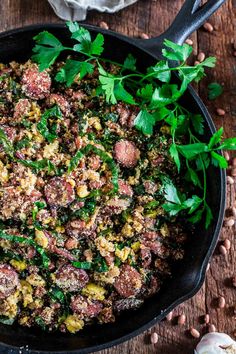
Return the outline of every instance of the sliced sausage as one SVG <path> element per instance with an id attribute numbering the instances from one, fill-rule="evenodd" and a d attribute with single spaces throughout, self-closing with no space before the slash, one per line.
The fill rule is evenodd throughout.
<path id="1" fill-rule="evenodd" d="M 17 272 L 10 266 L 6 264 L 1 264 L 0 267 L 0 299 L 6 298 L 7 297 L 11 295 L 15 290 L 19 283 L 19 280 Z"/>
<path id="2" fill-rule="evenodd" d="M 134 268 L 131 266 L 126 264 L 122 266 L 120 270 L 120 274 L 116 279 L 114 286 L 116 290 L 121 296 L 126 298 L 134 296 L 140 291 L 142 285 L 142 281 L 140 273 Z"/>
<path id="3" fill-rule="evenodd" d="M 142 239 L 150 241 L 153 241 L 157 239 L 159 235 L 158 234 L 156 231 L 148 231 L 144 232 L 141 236 Z"/>
<path id="4" fill-rule="evenodd" d="M 119 115 L 119 123 L 123 126 L 127 126 L 125 127 L 132 128 L 134 125 L 134 121 L 137 115 L 137 109 L 136 107 L 132 107 L 132 109 L 123 103 L 119 103 L 117 106 L 117 111 Z"/>
<path id="5" fill-rule="evenodd" d="M 144 248 L 140 250 L 140 254 L 142 262 L 143 269 L 144 268 L 148 268 L 150 265 L 152 261 L 152 258 L 150 249 L 146 248 Z"/>
<path id="6" fill-rule="evenodd" d="M 121 179 L 119 179 L 118 182 L 119 190 L 119 194 L 126 196 L 131 197 L 133 196 L 133 192 L 132 188 L 128 183 Z"/>
<path id="7" fill-rule="evenodd" d="M 158 188 L 157 184 L 151 181 L 146 181 L 142 184 L 144 185 L 145 192 L 151 195 L 152 195 L 156 192 Z"/>
<path id="8" fill-rule="evenodd" d="M 63 258 L 67 259 L 71 261 L 76 261 L 76 257 L 71 254 L 67 249 L 59 248 L 56 246 L 53 248 L 53 252 L 59 256 Z"/>
<path id="9" fill-rule="evenodd" d="M 103 307 L 103 305 L 98 301 L 88 299 L 83 296 L 79 295 L 75 296 L 74 295 L 71 299 L 71 305 L 70 305 L 73 312 L 83 315 L 86 317 L 90 317 L 91 318 L 97 316 L 101 311 Z"/>
<path id="10" fill-rule="evenodd" d="M 66 291 L 72 292 L 73 291 L 77 291 L 82 288 L 88 283 L 89 279 L 88 275 L 83 269 L 79 269 L 74 267 L 71 265 L 63 265 L 56 273 L 56 284 L 61 288 Z"/>
<path id="11" fill-rule="evenodd" d="M 135 167 L 140 157 L 140 152 L 133 142 L 126 140 L 121 140 L 117 142 L 116 143 L 114 149 L 114 156 L 117 161 L 123 166 L 128 168 Z"/>
<path id="12" fill-rule="evenodd" d="M 152 252 L 156 255 L 160 256 L 159 257 L 164 259 L 170 256 L 170 250 L 166 247 L 159 241 L 158 240 L 152 241 L 144 240 L 143 242 L 142 240 L 142 245 L 143 245 Z"/>
<path id="13" fill-rule="evenodd" d="M 56 178 L 52 178 L 50 182 L 45 186 L 44 191 L 46 198 L 47 201 L 50 206 L 57 207 L 67 206 L 69 204 L 74 201 L 75 197 L 75 193 L 74 189 L 71 184 L 61 177 L 54 177 Z"/>
<path id="14" fill-rule="evenodd" d="M 46 71 L 40 72 L 39 71 L 37 65 L 33 65 L 24 71 L 22 78 L 22 89 L 25 94 L 30 98 L 35 99 L 41 99 L 45 98 L 49 95 L 51 86 L 51 79 L 49 75 Z"/>
<path id="15" fill-rule="evenodd" d="M 13 117 L 15 121 L 19 122 L 29 113 L 31 106 L 30 101 L 27 99 L 19 99 L 19 101 L 15 104 L 14 111 L 14 115 Z"/>

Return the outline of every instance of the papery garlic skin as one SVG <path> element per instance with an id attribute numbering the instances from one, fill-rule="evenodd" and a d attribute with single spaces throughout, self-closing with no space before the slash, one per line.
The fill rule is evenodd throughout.
<path id="1" fill-rule="evenodd" d="M 203 336 L 201 340 L 198 344 L 195 351 L 194 350 L 194 354 L 236 354 L 236 343 L 231 337 L 224 333 L 213 332 L 207 334 Z"/>

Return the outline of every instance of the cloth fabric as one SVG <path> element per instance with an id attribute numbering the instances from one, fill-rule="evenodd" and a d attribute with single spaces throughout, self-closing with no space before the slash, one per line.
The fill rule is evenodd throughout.
<path id="1" fill-rule="evenodd" d="M 138 0 L 48 0 L 55 12 L 59 17 L 65 20 L 77 21 L 86 19 L 87 11 L 92 9 L 104 12 L 104 11 L 112 13 L 117 11 L 123 8 L 136 2 Z"/>

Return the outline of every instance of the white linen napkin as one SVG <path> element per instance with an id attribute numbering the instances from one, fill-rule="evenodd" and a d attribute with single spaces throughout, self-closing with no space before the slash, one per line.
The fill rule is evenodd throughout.
<path id="1" fill-rule="evenodd" d="M 91 10 L 92 9 L 104 12 L 104 11 L 112 13 L 117 11 L 123 8 L 136 2 L 138 0 L 48 0 L 55 12 L 59 17 L 65 20 L 69 20 L 76 21 L 85 19 L 87 14 L 87 10 Z"/>

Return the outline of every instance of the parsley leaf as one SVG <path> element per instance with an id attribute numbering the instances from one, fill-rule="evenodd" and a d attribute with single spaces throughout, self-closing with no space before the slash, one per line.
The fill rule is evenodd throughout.
<path id="1" fill-rule="evenodd" d="M 179 173 L 180 169 L 180 160 L 178 150 L 176 144 L 173 143 L 170 147 L 169 150 L 170 154 L 174 161 L 177 167 Z"/>
<path id="2" fill-rule="evenodd" d="M 181 154 L 187 159 L 191 159 L 195 157 L 195 156 L 200 154 L 204 152 L 208 152 L 209 150 L 208 146 L 204 143 L 193 143 L 195 144 L 182 145 L 178 145 L 178 149 Z"/>
<path id="3" fill-rule="evenodd" d="M 211 68 L 215 67 L 216 61 L 216 57 L 209 57 L 207 58 L 202 62 L 199 64 L 197 65 L 205 66 Z"/>
<path id="4" fill-rule="evenodd" d="M 37 43 L 33 49 L 34 55 L 32 56 L 32 60 L 33 60 L 39 64 L 39 70 L 42 71 L 51 66 L 55 61 L 58 57 L 61 52 L 65 49 L 61 42 L 52 34 L 47 31 L 43 31 L 34 37 L 34 39 Z"/>
<path id="5" fill-rule="evenodd" d="M 203 200 L 196 195 L 194 195 L 190 198 L 186 199 L 185 195 L 178 192 L 176 188 L 170 180 L 166 178 L 166 179 L 163 180 L 164 196 L 167 202 L 167 203 L 163 204 L 162 208 L 166 211 L 172 216 L 176 215 L 178 213 L 183 210 L 187 210 L 188 208 L 188 214 L 192 214 L 201 204 Z"/>
<path id="6" fill-rule="evenodd" d="M 165 106 L 168 105 L 176 100 L 180 97 L 180 93 L 176 84 L 165 84 L 160 87 L 155 89 L 153 94 L 152 97 L 150 107 L 152 109 L 160 108 Z"/>
<path id="7" fill-rule="evenodd" d="M 213 100 L 220 96 L 223 92 L 223 87 L 219 84 L 215 82 L 208 84 L 208 98 L 209 100 Z"/>
<path id="8" fill-rule="evenodd" d="M 81 43 L 79 44 L 74 45 L 73 50 L 79 52 L 87 54 L 92 56 L 96 55 L 100 56 L 104 49 L 103 47 L 104 43 L 104 37 L 100 32 L 93 41 L 92 41 L 90 33 L 88 30 L 80 26 L 76 23 L 67 22 L 67 25 L 69 29 L 72 34 L 71 38 L 76 40 Z"/>
<path id="9" fill-rule="evenodd" d="M 135 119 L 134 122 L 135 127 L 139 130 L 143 132 L 143 134 L 148 135 L 152 135 L 153 133 L 153 128 L 155 124 L 155 119 L 153 114 L 149 113 L 146 109 L 142 109 L 138 114 Z"/>
<path id="10" fill-rule="evenodd" d="M 223 128 L 221 127 L 218 131 L 214 133 L 210 139 L 208 146 L 209 148 L 210 149 L 214 147 L 216 145 L 221 141 L 221 138 L 223 134 Z"/>
<path id="11" fill-rule="evenodd" d="M 68 87 L 73 83 L 75 79 L 78 74 L 80 75 L 80 79 L 82 79 L 88 74 L 92 74 L 94 70 L 94 65 L 88 62 L 83 61 L 83 62 L 78 61 L 70 59 L 67 59 L 65 66 L 60 69 L 55 78 L 55 80 L 62 83 L 65 82 Z"/>
<path id="12" fill-rule="evenodd" d="M 136 60 L 133 56 L 132 54 L 128 54 L 128 55 L 124 62 L 122 68 L 123 66 L 123 69 L 134 71 L 136 70 Z"/>
<path id="13" fill-rule="evenodd" d="M 171 78 L 171 72 L 169 69 L 169 65 L 167 61 L 161 60 L 163 61 L 160 61 L 154 66 L 148 68 L 147 72 L 149 73 L 153 73 L 155 74 L 151 76 L 161 81 L 162 82 L 169 83 Z"/>
<path id="14" fill-rule="evenodd" d="M 205 226 L 206 230 L 208 228 L 210 224 L 213 219 L 213 215 L 211 210 L 208 204 L 206 202 L 205 204 L 205 211 L 206 215 Z"/>
<path id="15" fill-rule="evenodd" d="M 143 101 L 148 101 L 152 98 L 153 92 L 153 85 L 151 84 L 146 84 L 146 86 L 145 86 L 140 89 L 138 89 L 137 94 L 137 96 L 142 98 Z"/>
<path id="16" fill-rule="evenodd" d="M 203 135 L 204 133 L 204 120 L 202 116 L 203 115 L 197 114 L 193 115 L 191 115 L 191 122 L 194 129 L 197 134 Z"/>
<path id="17" fill-rule="evenodd" d="M 116 100 L 120 100 L 129 104 L 131 104 L 135 105 L 136 103 L 133 97 L 124 87 L 121 82 L 118 82 L 114 87 L 114 93 Z"/>
<path id="18" fill-rule="evenodd" d="M 99 78 L 102 88 L 105 94 L 106 100 L 107 103 L 111 103 L 114 104 L 117 102 L 114 91 L 115 84 L 115 80 L 116 80 L 114 76 L 108 73 L 103 69 L 101 65 L 99 65 L 99 74 L 100 72 Z"/>
<path id="19" fill-rule="evenodd" d="M 170 180 L 166 178 L 165 180 L 164 178 L 164 196 L 167 201 L 170 202 L 177 204 L 181 204 L 181 201 L 178 195 L 177 189 L 176 188 Z"/>
<path id="20" fill-rule="evenodd" d="M 164 46 L 168 48 L 169 49 L 163 49 L 162 52 L 163 56 L 168 59 L 178 61 L 185 62 L 188 57 L 189 57 L 193 50 L 193 48 L 187 44 L 179 45 L 170 41 L 166 39 L 164 41 Z"/>
<path id="21" fill-rule="evenodd" d="M 202 188 L 202 184 L 198 176 L 198 175 L 195 170 L 191 168 L 191 167 L 187 165 L 187 168 L 186 179 L 193 182 L 194 185 L 200 187 L 198 188 Z"/>
<path id="22" fill-rule="evenodd" d="M 232 137 L 234 138 L 229 138 L 224 140 L 223 143 L 222 142 L 218 149 L 227 150 L 236 150 L 236 137 Z"/>
<path id="23" fill-rule="evenodd" d="M 212 163 L 218 167 L 219 165 L 219 167 L 224 169 L 228 167 L 228 163 L 224 156 L 221 155 L 213 151 L 212 150 L 211 155 L 213 160 Z"/>

